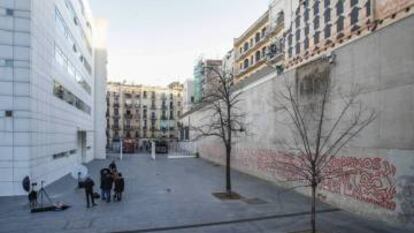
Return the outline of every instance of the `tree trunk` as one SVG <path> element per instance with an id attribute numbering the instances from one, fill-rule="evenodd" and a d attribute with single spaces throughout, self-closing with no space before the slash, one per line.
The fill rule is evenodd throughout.
<path id="1" fill-rule="evenodd" d="M 312 184 L 312 194 L 311 215 L 311 221 L 312 233 L 316 233 L 316 190 L 317 186 L 316 184 Z"/>
<path id="2" fill-rule="evenodd" d="M 231 162 L 230 158 L 231 154 L 231 148 L 230 146 L 226 146 L 226 191 L 229 196 L 231 196 L 232 191 L 231 188 L 231 166 L 230 162 Z"/>

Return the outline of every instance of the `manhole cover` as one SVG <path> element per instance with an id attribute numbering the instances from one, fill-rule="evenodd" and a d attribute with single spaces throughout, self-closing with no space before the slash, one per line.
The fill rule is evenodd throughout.
<path id="1" fill-rule="evenodd" d="M 264 204 L 268 203 L 266 201 L 259 198 L 251 198 L 247 199 L 243 199 L 243 203 L 244 201 L 246 204 L 255 205 Z"/>

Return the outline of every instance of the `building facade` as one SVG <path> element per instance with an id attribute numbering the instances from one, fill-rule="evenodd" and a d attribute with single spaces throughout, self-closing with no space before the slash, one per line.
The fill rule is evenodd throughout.
<path id="1" fill-rule="evenodd" d="M 234 45 L 233 49 L 235 52 L 235 83 L 239 82 L 248 78 L 253 77 L 261 71 L 265 69 L 269 69 L 270 65 L 282 64 L 283 60 L 283 41 L 284 19 L 284 12 L 282 8 L 279 8 L 279 5 L 273 5 L 275 6 L 270 8 L 240 36 L 234 40 Z"/>
<path id="2" fill-rule="evenodd" d="M 205 59 L 200 59 L 197 63 L 194 68 L 194 97 L 195 103 L 199 103 L 202 99 L 204 95 L 205 96 L 210 84 L 211 80 L 213 80 L 216 76 L 216 75 L 212 69 L 218 70 L 222 70 L 223 61 L 221 60 Z"/>
<path id="3" fill-rule="evenodd" d="M 292 14 L 291 24 L 286 33 L 285 47 L 286 53 L 286 57 L 285 68 L 292 68 L 316 58 L 322 54 L 327 54 L 337 48 L 382 28 L 411 14 L 411 9 L 414 4 L 414 0 L 301 0 L 299 5 L 295 8 Z"/>
<path id="4" fill-rule="evenodd" d="M 135 146 L 135 150 L 142 146 L 144 142 L 155 139 L 172 140 L 176 140 L 178 137 L 177 121 L 183 110 L 183 86 L 176 82 L 171 84 L 167 87 L 155 87 L 139 85 L 125 84 L 109 82 L 107 88 L 107 139 L 107 146 L 109 149 L 118 150 L 120 145 L 119 142 L 122 140 L 132 141 Z"/>
<path id="5" fill-rule="evenodd" d="M 21 186 L 22 179 L 26 176 L 39 183 L 43 181 L 47 185 L 67 174 L 78 164 L 91 161 L 94 157 L 94 117 L 95 71 L 93 41 L 93 20 L 87 1 L 51 0 L 0 0 L 0 155 L 0 174 L 0 195 L 21 195 L 25 193 Z"/>
<path id="6" fill-rule="evenodd" d="M 189 111 L 192 107 L 194 103 L 194 80 L 192 79 L 188 79 L 184 82 L 183 89 L 183 104 L 184 104 L 183 108 L 183 112 L 185 112 Z"/>

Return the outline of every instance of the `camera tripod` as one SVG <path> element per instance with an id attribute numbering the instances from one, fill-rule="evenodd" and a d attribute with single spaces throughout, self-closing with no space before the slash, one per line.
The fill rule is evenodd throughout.
<path id="1" fill-rule="evenodd" d="M 44 185 L 45 181 L 41 181 L 41 187 L 38 192 L 38 199 L 40 199 L 40 208 L 43 208 L 44 200 L 45 198 L 49 203 L 49 204 L 53 206 L 53 203 L 47 192 L 44 187 Z"/>

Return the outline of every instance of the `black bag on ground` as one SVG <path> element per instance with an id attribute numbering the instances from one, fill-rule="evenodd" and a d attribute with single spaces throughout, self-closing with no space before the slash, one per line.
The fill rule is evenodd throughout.
<path id="1" fill-rule="evenodd" d="M 99 199 L 100 198 L 100 194 L 96 192 L 93 193 L 93 198 L 95 199 Z"/>

